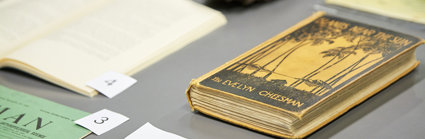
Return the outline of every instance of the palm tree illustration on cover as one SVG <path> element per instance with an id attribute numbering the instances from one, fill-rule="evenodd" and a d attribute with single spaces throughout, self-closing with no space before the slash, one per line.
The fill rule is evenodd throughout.
<path id="1" fill-rule="evenodd" d="M 364 25 L 356 24 L 330 17 L 323 16 L 299 29 L 275 41 L 231 65 L 224 70 L 228 72 L 236 73 L 242 77 L 248 76 L 257 78 L 279 87 L 287 91 L 301 92 L 308 92 L 318 96 L 322 96 L 337 86 L 370 67 L 389 58 L 400 51 L 404 47 L 411 43 L 411 41 L 383 30 Z"/>

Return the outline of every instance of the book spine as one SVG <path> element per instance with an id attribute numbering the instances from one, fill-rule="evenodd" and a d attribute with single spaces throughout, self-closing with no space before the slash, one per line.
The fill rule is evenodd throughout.
<path id="1" fill-rule="evenodd" d="M 197 80 L 192 79 L 192 80 L 189 85 L 189 86 L 186 91 L 186 95 L 191 109 L 191 111 L 195 111 L 195 110 L 192 103 L 190 95 L 190 92 L 194 85 L 196 81 Z"/>

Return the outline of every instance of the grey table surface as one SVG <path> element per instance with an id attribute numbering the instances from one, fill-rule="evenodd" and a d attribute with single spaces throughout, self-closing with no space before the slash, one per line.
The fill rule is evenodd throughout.
<path id="1" fill-rule="evenodd" d="M 100 95 L 90 98 L 78 94 L 14 69 L 0 69 L 0 84 L 10 88 L 47 99 L 88 112 L 95 112 L 105 108 L 128 116 L 130 120 L 100 136 L 91 134 L 86 139 L 99 138 L 123 138 L 128 135 L 147 122 L 166 131 L 172 132 L 187 138 L 200 138 L 204 139 L 211 138 L 274 138 L 269 136 L 221 121 L 198 113 L 191 112 L 185 95 L 185 91 L 191 79 L 199 76 L 228 61 L 309 16 L 318 9 L 340 16 L 425 38 L 425 26 L 339 7 L 324 5 L 322 0 L 278 0 L 246 7 L 234 5 L 225 5 L 197 0 L 201 3 L 223 12 L 229 22 L 224 26 L 134 75 L 138 83 L 112 99 Z M 332 122 L 312 134 L 307 138 L 425 138 L 425 63 L 421 63 L 414 71 Z M 421 61 L 425 61 L 425 46 L 417 48 L 417 58 Z"/>

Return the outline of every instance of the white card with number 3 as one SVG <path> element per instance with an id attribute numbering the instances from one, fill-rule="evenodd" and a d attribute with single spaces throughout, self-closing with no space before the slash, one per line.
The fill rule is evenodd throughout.
<path id="1" fill-rule="evenodd" d="M 86 83 L 88 86 L 95 89 L 109 98 L 111 98 L 115 96 L 128 88 L 138 81 L 134 79 L 129 76 L 116 72 L 107 72 L 102 75 Z"/>
<path id="2" fill-rule="evenodd" d="M 102 110 L 97 112 L 75 121 L 74 120 L 75 123 L 88 129 L 93 132 L 97 135 L 100 135 L 118 126 L 128 120 L 129 120 L 129 118 L 121 114 L 105 109 Z"/>

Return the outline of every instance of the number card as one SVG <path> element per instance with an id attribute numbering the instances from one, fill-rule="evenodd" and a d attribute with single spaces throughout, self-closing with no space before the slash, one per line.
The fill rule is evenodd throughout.
<path id="1" fill-rule="evenodd" d="M 97 78 L 93 79 L 85 84 L 95 89 L 109 98 L 111 98 L 115 96 L 128 88 L 138 81 L 126 75 L 120 74 L 122 73 L 112 72 L 106 72 L 106 73 Z"/>
<path id="2" fill-rule="evenodd" d="M 96 135 L 100 135 L 118 126 L 128 120 L 129 120 L 129 118 L 125 116 L 115 112 L 110 111 L 106 109 L 102 110 L 87 116 L 78 120 L 74 121 L 75 123 L 84 127 L 90 130 L 96 134 Z"/>
<path id="3" fill-rule="evenodd" d="M 164 139 L 185 139 L 185 138 L 180 136 L 173 133 L 167 132 L 155 127 L 148 122 L 149 123 L 147 123 L 135 131 L 125 138 L 126 139 L 155 139 L 159 138 Z"/>

